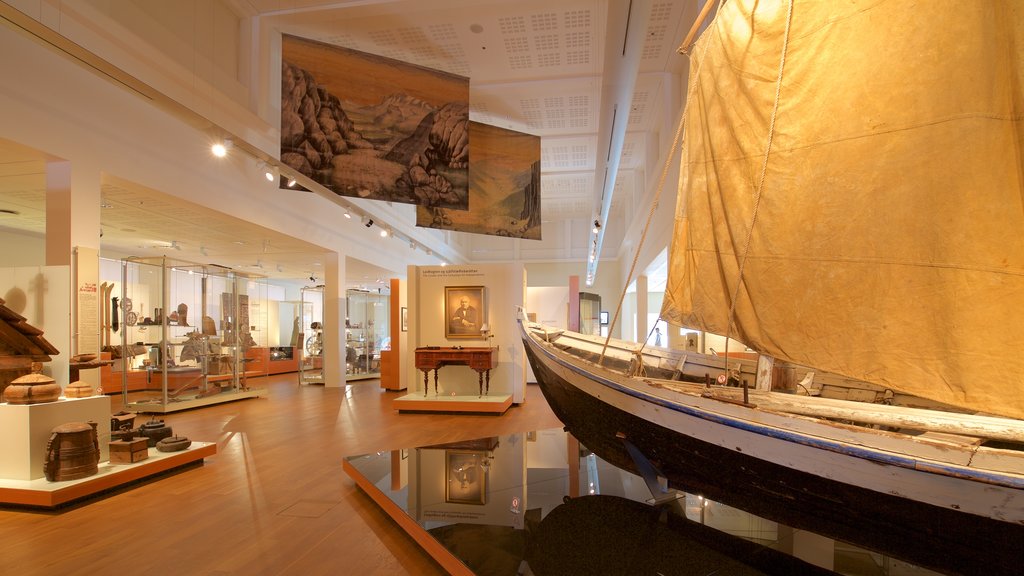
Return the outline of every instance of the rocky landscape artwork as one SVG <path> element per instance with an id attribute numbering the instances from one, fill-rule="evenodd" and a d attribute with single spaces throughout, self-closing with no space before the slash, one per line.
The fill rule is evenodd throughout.
<path id="1" fill-rule="evenodd" d="M 284 34 L 282 41 L 281 161 L 339 195 L 413 204 L 434 208 L 468 210 L 469 121 L 468 117 L 469 79 L 354 50 Z"/>
<path id="2" fill-rule="evenodd" d="M 541 240 L 540 177 L 540 137 L 471 121 L 469 128 L 471 162 L 469 168 L 469 210 L 460 210 L 446 207 L 418 205 L 416 226 L 453 230 L 463 232 Z"/>

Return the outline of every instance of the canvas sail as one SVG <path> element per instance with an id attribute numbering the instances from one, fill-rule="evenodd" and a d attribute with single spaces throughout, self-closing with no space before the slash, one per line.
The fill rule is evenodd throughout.
<path id="1" fill-rule="evenodd" d="M 787 27 L 788 3 L 762 0 L 728 0 L 691 53 L 691 74 L 676 226 L 662 317 L 672 323 L 725 334 L 735 293 L 734 337 L 755 349 L 789 361 L 884 385 L 892 389 L 988 413 L 1024 418 L 1024 59 L 1024 4 L 1012 1 L 796 1 Z M 737 289 L 739 262 L 745 268 Z"/>

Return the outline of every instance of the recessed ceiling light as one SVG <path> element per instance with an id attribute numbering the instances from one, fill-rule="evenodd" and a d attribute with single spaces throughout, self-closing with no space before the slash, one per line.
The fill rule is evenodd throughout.
<path id="1" fill-rule="evenodd" d="M 211 147 L 211 153 L 218 158 L 222 158 L 226 156 L 228 152 L 232 147 L 233 143 L 231 139 L 227 138 L 220 142 L 214 143 Z"/>

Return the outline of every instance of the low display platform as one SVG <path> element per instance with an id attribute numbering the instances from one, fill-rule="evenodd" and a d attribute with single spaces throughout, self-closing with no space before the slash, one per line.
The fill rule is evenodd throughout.
<path id="1" fill-rule="evenodd" d="M 165 405 L 159 397 L 151 400 L 140 400 L 129 402 L 124 405 L 125 410 L 142 413 L 168 413 L 238 400 L 263 396 L 264 388 L 254 388 L 245 390 L 233 391 L 224 391 L 207 396 L 180 398 L 171 398 Z"/>
<path id="2" fill-rule="evenodd" d="M 512 395 L 502 395 L 479 396 L 473 395 L 436 395 L 432 394 L 425 396 L 421 393 L 412 393 L 394 399 L 391 406 L 400 412 L 441 412 L 503 414 L 512 404 Z"/>
<path id="3" fill-rule="evenodd" d="M 207 457 L 216 454 L 216 443 L 208 442 L 193 442 L 188 449 L 178 452 L 164 453 L 150 447 L 148 459 L 134 464 L 111 464 L 107 461 L 101 462 L 97 474 L 77 480 L 51 482 L 43 478 L 32 480 L 20 480 L 0 479 L 0 503 L 43 508 L 53 508 L 150 476 L 203 460 Z"/>

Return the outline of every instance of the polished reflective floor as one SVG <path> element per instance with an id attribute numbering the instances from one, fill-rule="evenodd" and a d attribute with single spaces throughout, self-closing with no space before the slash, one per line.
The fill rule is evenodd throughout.
<path id="1" fill-rule="evenodd" d="M 780 574 L 915 575 L 936 574 L 906 561 L 887 557 L 802 530 L 796 530 L 692 494 L 676 493 L 655 497 L 642 478 L 612 466 L 589 452 L 562 429 L 546 429 L 436 445 L 413 447 L 348 457 L 347 470 L 373 497 L 375 490 L 394 514 L 401 514 L 474 574 L 490 576 L 529 574 Z"/>

